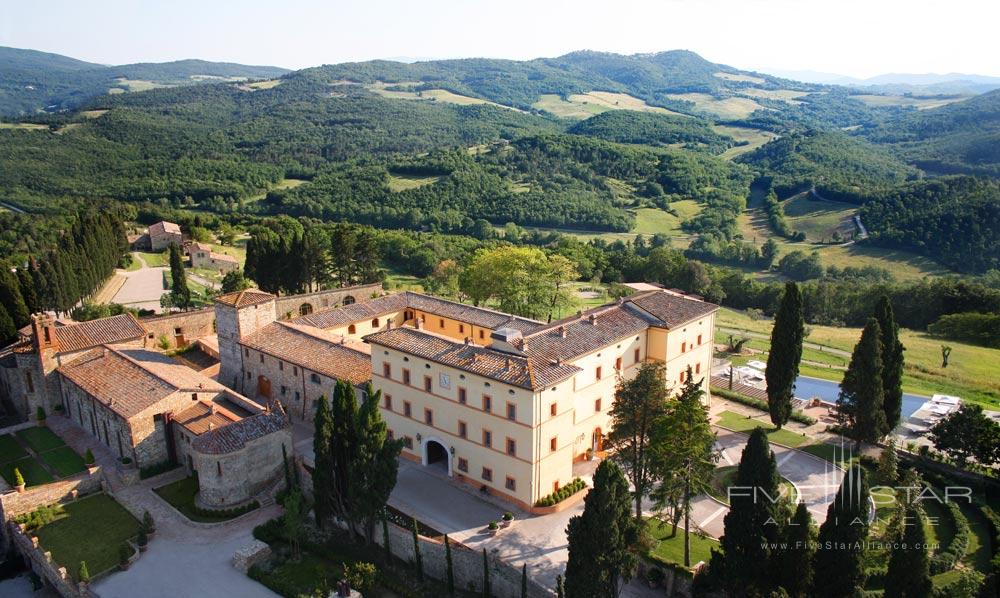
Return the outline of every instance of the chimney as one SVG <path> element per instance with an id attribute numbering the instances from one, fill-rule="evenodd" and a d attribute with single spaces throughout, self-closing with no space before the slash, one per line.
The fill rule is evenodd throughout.
<path id="1" fill-rule="evenodd" d="M 415 328 L 418 330 L 422 330 L 423 326 L 422 327 L 422 322 L 419 318 L 415 318 L 414 323 Z"/>
<path id="2" fill-rule="evenodd" d="M 208 430 L 210 431 L 214 430 L 214 426 L 215 427 L 213 422 L 209 422 L 208 425 Z"/>
<path id="3" fill-rule="evenodd" d="M 512 365 L 511 359 L 507 357 L 506 362 L 506 369 L 509 370 L 511 369 Z"/>
<path id="4" fill-rule="evenodd" d="M 214 415 L 215 413 L 216 415 L 216 405 L 213 400 L 213 402 L 210 402 L 209 406 L 210 408 L 210 414 Z"/>
<path id="5" fill-rule="evenodd" d="M 51 348 L 58 352 L 59 344 L 55 332 L 55 323 L 54 319 L 51 315 L 44 313 L 40 313 L 32 316 L 32 327 L 33 331 L 35 348 L 38 350 L 46 348 Z"/>
<path id="6" fill-rule="evenodd" d="M 561 338 L 566 338 L 567 336 L 567 330 L 565 326 L 564 325 L 560 325 L 558 329 L 559 334 Z"/>

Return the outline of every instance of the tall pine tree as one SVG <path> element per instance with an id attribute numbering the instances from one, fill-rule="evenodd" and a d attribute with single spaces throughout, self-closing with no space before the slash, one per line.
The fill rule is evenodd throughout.
<path id="1" fill-rule="evenodd" d="M 11 271 L 9 267 L 0 264 L 0 302 L 4 307 L 13 321 L 16 328 L 20 328 L 30 324 L 30 313 L 22 294 L 18 277 Z"/>
<path id="2" fill-rule="evenodd" d="M 871 316 L 862 332 L 861 338 L 855 347 L 847 370 L 842 381 L 838 398 L 838 411 L 840 420 L 847 436 L 854 439 L 859 449 L 862 442 L 875 442 L 889 432 L 884 409 L 884 388 L 882 378 L 883 369 L 881 331 L 877 320 Z"/>
<path id="3" fill-rule="evenodd" d="M 817 551 L 814 563 L 813 596 L 820 598 L 844 598 L 856 595 L 857 590 L 864 587 L 866 576 L 864 564 L 864 543 L 868 534 L 870 506 L 869 486 L 863 469 L 855 465 L 846 474 L 835 498 L 828 508 L 826 519 L 820 528 L 818 542 L 821 549 Z"/>
<path id="4" fill-rule="evenodd" d="M 566 568 L 565 589 L 567 596 L 575 598 L 617 598 L 620 588 L 620 584 L 630 579 L 638 562 L 632 549 L 639 538 L 639 526 L 630 514 L 630 496 L 628 484 L 620 467 L 610 460 L 603 460 L 595 472 L 593 489 L 585 496 L 583 514 L 572 517 L 567 528 L 568 560 Z"/>
<path id="5" fill-rule="evenodd" d="M 172 293 L 175 306 L 186 308 L 191 305 L 191 293 L 187 285 L 187 280 L 180 247 L 176 243 L 171 243 L 169 247 L 169 263 L 172 285 Z"/>
<path id="6" fill-rule="evenodd" d="M 780 429 L 788 420 L 792 411 L 792 401 L 795 381 L 798 376 L 804 336 L 804 323 L 802 298 L 798 286 L 793 282 L 788 282 L 775 318 L 765 374 L 766 379 L 768 406 L 772 422 Z"/>
<path id="7" fill-rule="evenodd" d="M 892 306 L 887 296 L 882 294 L 876 307 L 874 316 L 879 322 L 881 335 L 883 364 L 882 369 L 882 383 L 884 391 L 883 406 L 887 426 L 890 431 L 898 425 L 901 416 L 902 394 L 902 380 L 904 361 L 904 347 L 899 339 L 899 327 L 895 320 Z"/>
<path id="8" fill-rule="evenodd" d="M 334 466 L 331 451 L 331 443 L 333 431 L 333 419 L 328 402 L 324 394 L 318 398 L 314 422 L 314 436 L 313 440 L 314 456 L 314 471 L 313 475 L 314 499 L 314 513 L 317 525 L 322 530 L 327 520 L 335 513 L 334 502 L 334 486 L 333 482 Z"/>
<path id="9" fill-rule="evenodd" d="M 730 509 L 724 520 L 724 534 L 720 541 L 722 552 L 713 552 L 712 569 L 721 573 L 724 588 L 737 595 L 768 595 L 774 584 L 769 565 L 772 553 L 770 546 L 780 537 L 781 523 L 784 518 L 779 498 L 779 481 L 774 454 L 770 449 L 766 434 L 762 428 L 756 428 L 751 434 L 742 453 L 735 482 L 730 490 Z"/>
<path id="10" fill-rule="evenodd" d="M 901 520 L 897 523 L 901 530 L 901 536 L 892 551 L 885 579 L 885 590 L 884 594 L 886 598 L 925 598 L 930 596 L 932 592 L 928 553 L 926 547 L 927 538 L 924 530 L 922 509 L 915 504 L 901 511 Z"/>

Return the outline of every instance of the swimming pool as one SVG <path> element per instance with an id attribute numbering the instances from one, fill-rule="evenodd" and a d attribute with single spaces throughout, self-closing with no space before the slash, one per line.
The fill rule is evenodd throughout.
<path id="1" fill-rule="evenodd" d="M 795 396 L 804 399 L 818 397 L 826 402 L 835 403 L 839 393 L 839 383 L 832 381 L 805 376 L 799 376 L 795 383 Z M 905 420 L 921 407 L 924 402 L 928 401 L 930 397 L 923 397 L 918 395 L 903 393 L 902 400 L 901 417 Z"/>

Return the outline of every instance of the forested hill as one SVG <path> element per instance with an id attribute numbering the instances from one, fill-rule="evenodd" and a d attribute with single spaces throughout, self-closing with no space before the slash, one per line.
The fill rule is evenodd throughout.
<path id="1" fill-rule="evenodd" d="M 967 100 L 928 110 L 909 112 L 893 117 L 878 125 L 867 127 L 862 133 L 871 141 L 887 145 L 923 169 L 938 173 L 962 173 L 1000 176 L 1000 89 Z"/>
<path id="2" fill-rule="evenodd" d="M 162 63 L 143 63 L 113 66 L 94 64 L 55 54 L 23 49 L 0 47 L 0 115 L 12 116 L 75 108 L 101 95 L 161 86 L 183 85 L 223 79 L 265 79 L 280 76 L 290 71 L 277 67 L 208 62 L 200 60 L 185 60 Z"/>

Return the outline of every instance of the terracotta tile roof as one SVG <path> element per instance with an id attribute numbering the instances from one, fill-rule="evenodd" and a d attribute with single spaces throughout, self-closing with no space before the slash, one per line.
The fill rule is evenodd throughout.
<path id="1" fill-rule="evenodd" d="M 371 370 L 370 347 L 362 343 L 348 341 L 342 337 L 293 322 L 275 322 L 265 326 L 255 333 L 241 339 L 240 344 L 309 370 L 340 380 L 347 380 L 354 384 L 363 384 L 371 379 Z"/>
<path id="2" fill-rule="evenodd" d="M 475 345 L 456 342 L 449 339 L 407 327 L 402 327 L 368 335 L 363 338 L 367 342 L 400 351 L 448 366 L 515 386 L 532 390 L 542 388 L 566 379 L 581 369 L 564 363 L 559 364 L 538 358 L 518 356 Z"/>
<path id="3" fill-rule="evenodd" d="M 247 289 L 242 291 L 220 295 L 215 298 L 215 302 L 239 308 L 246 307 L 267 302 L 275 299 L 274 295 L 255 289 Z"/>
<path id="4" fill-rule="evenodd" d="M 667 328 L 674 328 L 683 323 L 711 314 L 719 309 L 717 305 L 670 291 L 653 291 L 634 295 L 626 299 L 627 303 L 632 303 L 648 313 L 663 321 Z"/>
<path id="5" fill-rule="evenodd" d="M 58 368 L 59 373 L 99 401 L 124 417 L 129 418 L 154 405 L 159 401 L 178 391 L 231 393 L 226 387 L 162 354 L 142 349 L 131 349 L 115 348 L 107 345 L 92 351 L 79 359 Z"/>
<path id="6" fill-rule="evenodd" d="M 221 406 L 210 404 L 205 401 L 197 401 L 190 407 L 173 416 L 173 420 L 196 436 L 217 428 L 231 424 L 243 418 Z"/>
<path id="7" fill-rule="evenodd" d="M 181 234 L 180 226 L 175 223 L 165 221 L 161 221 L 149 226 L 149 235 L 166 233 L 173 234 Z"/>
<path id="8" fill-rule="evenodd" d="M 71 352 L 106 344 L 118 343 L 143 338 L 147 332 L 133 315 L 127 313 L 66 326 L 57 326 L 53 328 L 56 338 L 59 343 L 61 352 Z"/>
<path id="9" fill-rule="evenodd" d="M 291 425 L 285 414 L 279 407 L 268 412 L 254 415 L 222 427 L 216 428 L 200 435 L 192 441 L 191 445 L 194 450 L 204 454 L 224 454 L 237 451 L 245 447 L 248 442 L 285 429 Z"/>
<path id="10" fill-rule="evenodd" d="M 592 309 L 575 316 L 555 322 L 545 329 L 525 337 L 521 346 L 528 354 L 551 360 L 571 360 L 601 349 L 611 344 L 642 332 L 651 326 L 662 325 L 661 321 L 626 303 L 619 305 L 603 306 Z"/>
<path id="11" fill-rule="evenodd" d="M 489 329 L 512 328 L 526 334 L 544 327 L 543 323 L 493 310 L 464 304 L 414 292 L 405 291 L 330 310 L 299 317 L 292 321 L 324 329 L 333 328 L 398 312 L 408 308 L 418 310 Z"/>

